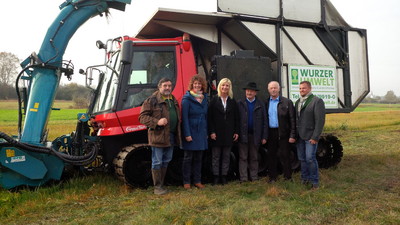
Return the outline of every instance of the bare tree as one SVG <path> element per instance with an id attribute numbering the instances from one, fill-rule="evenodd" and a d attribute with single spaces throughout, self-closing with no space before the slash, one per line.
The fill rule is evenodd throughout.
<path id="1" fill-rule="evenodd" d="M 0 52 L 0 84 L 3 85 L 10 85 L 12 86 L 14 84 L 15 78 L 18 73 L 18 65 L 20 60 L 19 60 L 17 56 L 11 53 L 7 52 Z"/>

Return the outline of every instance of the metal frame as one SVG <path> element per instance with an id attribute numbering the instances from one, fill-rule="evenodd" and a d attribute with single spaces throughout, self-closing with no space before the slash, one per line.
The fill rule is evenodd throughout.
<path id="1" fill-rule="evenodd" d="M 370 89 L 369 82 L 364 93 L 357 93 L 358 100 L 352 103 L 352 98 L 349 53 L 349 31 L 354 31 L 358 32 L 366 39 L 366 29 L 351 28 L 336 12 L 334 8 L 326 8 L 332 4 L 325 0 L 320 0 L 321 4 L 321 18 L 318 23 L 285 19 L 284 14 L 283 5 L 285 0 L 279 0 L 279 16 L 274 18 L 263 16 L 257 16 L 232 12 L 225 12 L 218 6 L 218 13 L 205 13 L 177 10 L 170 10 L 160 9 L 150 21 L 139 33 L 139 36 L 146 37 L 154 37 L 158 31 L 154 31 L 154 27 L 160 26 L 159 22 L 166 21 L 174 21 L 184 24 L 188 23 L 214 25 L 217 29 L 217 54 L 221 54 L 223 45 L 222 35 L 225 35 L 233 43 L 243 49 L 246 49 L 244 38 L 240 39 L 235 33 L 241 34 L 242 30 L 252 37 L 257 44 L 249 43 L 249 45 L 263 46 L 263 51 L 268 51 L 266 54 L 273 52 L 276 57 L 272 57 L 272 61 L 277 63 L 273 67 L 276 71 L 276 79 L 280 82 L 287 79 L 282 79 L 283 69 L 286 65 L 283 63 L 282 48 L 283 42 L 282 38 L 286 35 L 290 41 L 310 66 L 316 64 L 306 53 L 289 33 L 287 27 L 310 28 L 336 62 L 337 69 L 342 69 L 343 75 L 342 84 L 340 84 L 341 96 L 338 100 L 340 105 L 338 109 L 328 109 L 327 111 L 331 113 L 344 112 L 352 112 L 362 100 L 369 93 Z M 272 51 L 269 46 L 260 39 L 244 22 L 275 25 L 275 35 L 276 51 Z M 168 27 L 172 33 L 183 32 L 179 27 Z M 339 25 L 328 25 L 327 18 L 330 22 L 334 20 L 338 17 L 338 23 L 334 22 L 330 23 Z M 369 71 L 367 62 L 366 75 L 369 81 Z M 368 51 L 366 58 L 368 61 Z M 218 0 L 217 5 L 218 3 L 223 0 Z M 162 35 L 166 35 L 164 31 Z"/>

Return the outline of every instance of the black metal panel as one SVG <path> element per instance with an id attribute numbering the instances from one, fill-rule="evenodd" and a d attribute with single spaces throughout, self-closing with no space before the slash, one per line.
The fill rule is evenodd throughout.
<path id="1" fill-rule="evenodd" d="M 271 65 L 271 60 L 266 57 L 248 57 L 226 56 L 216 56 L 213 62 L 216 69 L 217 77 L 217 83 L 223 78 L 229 78 L 232 82 L 232 87 L 235 99 L 241 98 L 245 96 L 243 88 L 248 82 L 252 81 L 257 83 L 257 86 L 260 90 L 257 95 L 263 99 L 266 99 L 267 95 L 267 83 L 272 80 L 278 80 L 272 76 Z"/>

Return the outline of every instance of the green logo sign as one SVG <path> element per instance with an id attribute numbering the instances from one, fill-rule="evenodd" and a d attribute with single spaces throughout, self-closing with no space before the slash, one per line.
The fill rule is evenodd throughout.
<path id="1" fill-rule="evenodd" d="M 336 74 L 337 70 L 335 66 L 329 66 L 307 65 L 288 65 L 287 76 L 289 83 L 289 96 L 292 101 L 296 101 L 300 97 L 299 90 L 299 84 L 303 81 L 309 81 L 312 85 L 312 90 L 313 94 L 317 96 L 323 100 L 326 108 L 338 108 L 338 104 L 339 100 L 337 90 L 337 81 Z"/>
<path id="2" fill-rule="evenodd" d="M 291 73 L 292 85 L 297 85 L 299 84 L 298 73 L 298 69 L 291 69 Z"/>

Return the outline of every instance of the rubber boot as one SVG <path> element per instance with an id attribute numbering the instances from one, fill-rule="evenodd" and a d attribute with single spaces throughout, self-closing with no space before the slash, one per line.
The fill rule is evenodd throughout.
<path id="1" fill-rule="evenodd" d="M 161 185 L 163 189 L 164 187 L 166 174 L 167 172 L 167 168 L 161 168 Z"/>
<path id="2" fill-rule="evenodd" d="M 152 173 L 154 188 L 154 194 L 158 195 L 162 195 L 167 193 L 167 189 L 166 191 L 163 187 L 162 178 L 162 173 L 161 169 L 152 169 Z"/>

